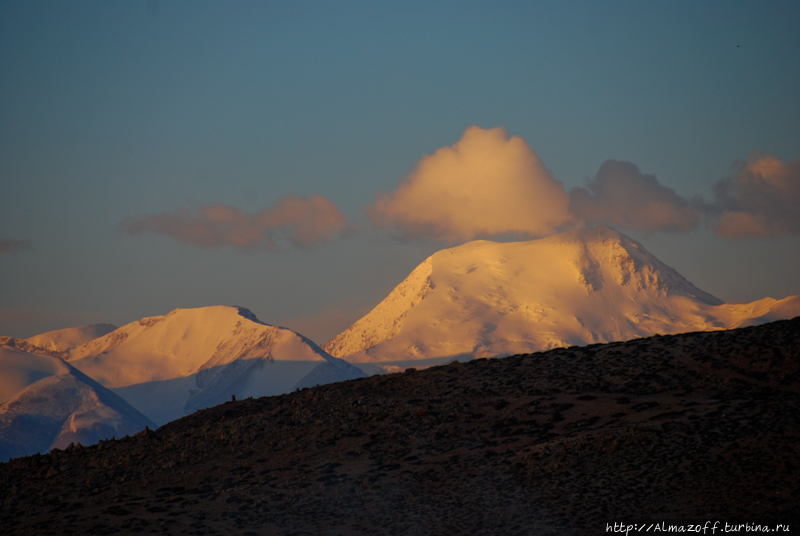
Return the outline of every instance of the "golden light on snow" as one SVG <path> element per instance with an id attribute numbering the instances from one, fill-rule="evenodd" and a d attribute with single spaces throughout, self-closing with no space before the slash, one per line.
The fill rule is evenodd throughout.
<path id="1" fill-rule="evenodd" d="M 504 243 L 478 241 L 439 251 L 422 263 L 373 310 L 325 345 L 325 351 L 352 362 L 400 366 L 432 365 L 458 359 L 542 351 L 550 348 L 625 340 L 652 335 L 733 328 L 800 314 L 800 296 L 777 300 L 769 298 L 746 304 L 727 304 L 700 289 L 645 250 L 641 244 L 607 226 L 599 226 L 526 242 Z"/>

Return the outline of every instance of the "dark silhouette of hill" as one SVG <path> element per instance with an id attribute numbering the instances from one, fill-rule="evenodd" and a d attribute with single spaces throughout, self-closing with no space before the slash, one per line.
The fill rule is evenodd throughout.
<path id="1" fill-rule="evenodd" d="M 88 447 L 78 446 L 0 464 L 0 531 L 4 534 L 505 534 L 602 534 L 614 522 L 789 522 L 800 517 L 800 318 L 737 330 L 664 336 L 451 365 L 326 385 L 280 396 L 231 402 L 198 412 L 154 430 Z"/>

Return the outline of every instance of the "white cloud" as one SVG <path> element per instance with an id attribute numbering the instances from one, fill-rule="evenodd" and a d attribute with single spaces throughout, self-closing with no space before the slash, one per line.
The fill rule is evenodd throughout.
<path id="1" fill-rule="evenodd" d="M 465 131 L 461 139 L 452 146 L 439 149 L 419 162 L 414 171 L 401 181 L 394 192 L 380 197 L 366 209 L 370 220 L 380 227 L 397 229 L 404 237 L 433 239 L 451 242 L 469 240 L 477 237 L 513 233 L 530 236 L 538 236 L 550 234 L 571 223 L 572 218 L 568 210 L 569 200 L 562 183 L 556 181 L 539 157 L 522 138 L 509 136 L 503 128 L 483 129 L 473 125 Z"/>

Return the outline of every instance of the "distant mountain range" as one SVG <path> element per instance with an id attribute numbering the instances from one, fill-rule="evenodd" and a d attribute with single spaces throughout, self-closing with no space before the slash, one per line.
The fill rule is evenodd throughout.
<path id="1" fill-rule="evenodd" d="M 330 384 L 274 397 L 239 400 L 196 412 L 155 430 L 82 448 L 78 446 L 0 464 L 0 527 L 4 536 L 161 533 L 178 534 L 362 535 L 417 534 L 577 536 L 624 533 L 628 525 L 639 524 L 640 530 L 627 528 L 628 534 L 703 532 L 721 534 L 782 533 L 777 524 L 794 533 L 800 517 L 800 463 L 796 462 L 800 433 L 800 318 L 741 329 L 654 337 L 496 359 L 484 359 Z M 747 523 L 747 530 L 727 530 L 723 524 Z"/>
<path id="2" fill-rule="evenodd" d="M 232 398 L 258 397 L 283 393 L 306 387 L 365 376 L 361 370 L 322 351 L 315 343 L 290 330 L 261 323 L 250 311 L 237 307 L 218 306 L 195 309 L 178 309 L 166 315 L 146 318 L 108 332 L 106 325 L 84 326 L 41 335 L 24 340 L 7 337 L 0 339 L 0 460 L 50 450 L 53 446 L 64 447 L 73 442 L 86 445 L 111 436 L 120 437 L 140 431 L 146 426 L 155 427 L 200 409 L 216 405 Z M 104 331 L 104 335 L 74 347 L 69 346 L 86 339 L 85 335 Z"/>
<path id="3" fill-rule="evenodd" d="M 800 315 L 800 295 L 778 300 L 767 298 L 748 304 L 728 304 L 696 287 L 634 240 L 604 225 L 525 242 L 507 243 L 477 241 L 437 252 L 422 263 L 369 313 L 323 346 L 328 353 L 355 363 L 372 373 L 377 363 L 387 370 L 480 357 L 502 356 L 568 346 L 627 340 L 652 335 L 737 328 Z"/>
<path id="4" fill-rule="evenodd" d="M 628 340 L 652 335 L 728 329 L 800 316 L 800 295 L 778 300 L 767 298 L 748 304 L 727 304 L 700 289 L 628 237 L 602 225 L 526 242 L 508 243 L 477 241 L 437 252 L 422 263 L 373 310 L 321 348 L 304 336 L 284 328 L 264 324 L 245 308 L 221 306 L 176 310 L 162 316 L 148 317 L 118 328 L 109 324 L 96 324 L 45 333 L 25 340 L 0 338 L 0 459 L 45 450 L 67 441 L 93 442 L 102 437 L 127 434 L 149 425 L 160 425 L 201 409 L 236 398 L 276 395 L 321 384 L 449 362 L 533 352 L 562 347 Z"/>

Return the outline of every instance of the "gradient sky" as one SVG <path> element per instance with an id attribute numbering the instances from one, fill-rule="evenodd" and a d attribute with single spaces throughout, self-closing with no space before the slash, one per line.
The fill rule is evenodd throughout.
<path id="1" fill-rule="evenodd" d="M 202 1 L 34 2 L 7 0 L 0 7 L 0 335 L 27 337 L 44 331 L 94 322 L 125 323 L 175 309 L 223 304 L 246 306 L 265 322 L 297 329 L 321 344 L 370 309 L 430 253 L 475 238 L 533 238 L 580 225 L 606 222 L 632 237 L 701 288 L 731 303 L 800 293 L 800 2 L 717 2 L 206 2 Z M 474 178 L 476 189 L 498 194 L 481 206 L 481 196 L 464 200 L 474 165 L 507 171 L 509 175 Z M 520 198 L 519 213 L 542 216 L 523 227 L 499 224 L 503 204 Z M 464 217 L 466 211 L 498 215 L 492 227 Z M 432 190 L 442 213 L 422 206 Z M 560 207 L 546 222 L 542 211 Z"/>

